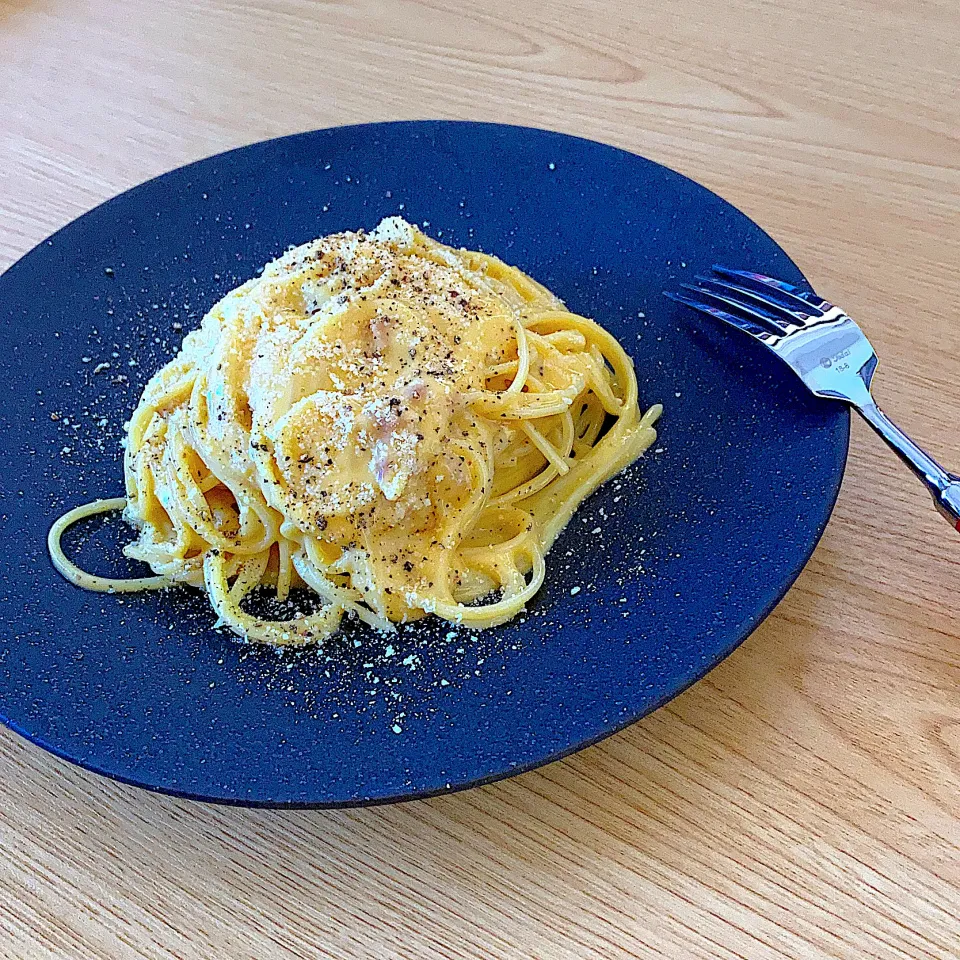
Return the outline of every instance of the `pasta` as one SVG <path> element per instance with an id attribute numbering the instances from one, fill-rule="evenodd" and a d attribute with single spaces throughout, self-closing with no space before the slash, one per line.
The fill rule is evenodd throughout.
<path id="1" fill-rule="evenodd" d="M 443 246 L 400 218 L 388 218 L 373 231 L 333 234 L 290 250 L 213 307 L 176 356 L 150 379 L 126 429 L 125 497 L 88 504 L 63 515 L 49 532 L 50 553 L 58 570 L 76 585 L 103 591 L 139 591 L 183 583 L 205 589 L 222 625 L 251 641 L 290 646 L 324 641 L 348 613 L 383 631 L 429 613 L 476 630 L 503 623 L 518 613 L 545 581 L 545 555 L 584 497 L 639 456 L 654 441 L 659 405 L 641 414 L 632 362 L 614 337 L 591 320 L 572 314 L 547 288 L 490 255 Z M 131 580 L 106 579 L 82 571 L 66 557 L 59 542 L 65 529 L 87 515 L 118 509 L 139 534 L 124 553 L 149 565 L 155 575 Z M 262 619 L 245 609 L 245 597 L 266 584 L 283 600 L 293 588 L 307 587 L 318 597 L 314 612 L 281 621 Z"/>

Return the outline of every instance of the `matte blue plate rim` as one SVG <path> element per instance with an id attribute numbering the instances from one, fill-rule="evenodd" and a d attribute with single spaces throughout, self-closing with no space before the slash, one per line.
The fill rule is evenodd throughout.
<path id="1" fill-rule="evenodd" d="M 699 675 L 667 692 L 646 711 L 617 723 L 593 736 L 536 761 L 444 788 L 345 801 L 266 801 L 193 793 L 125 776 L 69 756 L 66 752 L 23 730 L 15 723 L 0 717 L 0 722 L 33 744 L 75 766 L 123 784 L 141 788 L 153 793 L 196 802 L 232 807 L 281 810 L 329 810 L 374 807 L 447 796 L 512 778 L 544 767 L 602 742 L 655 712 L 696 684 L 739 648 L 774 610 L 799 577 L 823 536 L 838 498 L 842 481 L 842 472 L 831 497 L 830 509 L 811 546 L 810 554 L 784 584 L 783 588 L 747 628 L 743 635 L 708 664 Z M 843 450 L 843 464 L 845 468 L 849 447 L 849 430 Z M 846 419 L 849 426 L 849 412 Z"/>
<path id="2" fill-rule="evenodd" d="M 837 404 L 837 416 L 842 432 L 832 487 L 824 499 L 828 503 L 823 517 L 796 565 L 760 611 L 749 619 L 735 640 L 704 665 L 688 680 L 668 688 L 648 709 L 613 723 L 595 735 L 578 741 L 537 760 L 435 790 L 419 790 L 339 801 L 262 800 L 187 791 L 156 782 L 129 777 L 108 768 L 70 756 L 65 750 L 26 730 L 13 720 L 0 715 L 0 722 L 28 741 L 75 766 L 115 781 L 171 797 L 218 805 L 267 809 L 344 809 L 377 806 L 444 796 L 493 783 L 541 768 L 603 741 L 656 711 L 698 682 L 743 644 L 780 603 L 803 571 L 823 536 L 835 509 L 847 465 L 850 439 L 850 416 L 848 408 Z M 719 194 L 683 173 L 625 148 L 558 130 L 526 125 L 473 120 L 424 118 L 343 124 L 303 131 L 250 142 L 200 158 L 162 172 L 105 200 L 68 222 L 27 251 L 2 273 L 13 273 L 38 247 L 55 240 L 76 224 L 156 181 L 175 173 L 183 173 L 196 166 L 240 153 L 255 145 L 288 141 L 338 130 L 356 130 L 390 127 L 458 126 L 496 128 L 551 135 L 620 153 L 626 153 L 665 170 L 709 194 L 752 222 L 807 282 L 804 274 L 779 243 L 762 227 Z"/>

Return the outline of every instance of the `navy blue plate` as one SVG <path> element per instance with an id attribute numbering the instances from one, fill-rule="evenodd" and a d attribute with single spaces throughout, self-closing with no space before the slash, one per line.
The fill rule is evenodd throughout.
<path id="1" fill-rule="evenodd" d="M 848 413 L 808 396 L 794 377 L 747 339 L 710 328 L 660 295 L 716 261 L 803 282 L 797 267 L 761 229 L 717 196 L 673 171 L 610 146 L 539 130 L 476 123 L 406 122 L 330 129 L 259 143 L 175 170 L 101 205 L 38 246 L 1 277 L 0 432 L 8 447 L 2 482 L 0 709 L 4 722 L 35 742 L 85 767 L 145 787 L 207 800 L 260 805 L 351 805 L 423 796 L 485 782 L 544 763 L 604 737 L 666 702 L 727 656 L 774 607 L 807 561 L 836 501 L 848 443 Z M 636 362 L 642 401 L 665 403 L 660 442 L 641 462 L 586 502 L 548 558 L 548 580 L 526 616 L 478 637 L 435 621 L 421 621 L 388 641 L 351 625 L 323 651 L 280 656 L 215 631 L 206 599 L 195 590 L 121 597 L 85 593 L 58 577 L 47 558 L 44 537 L 55 516 L 72 505 L 122 492 L 121 430 L 147 378 L 218 298 L 288 246 L 334 231 L 365 227 L 398 212 L 446 242 L 490 251 L 519 266 L 617 335 Z M 130 533 L 116 520 L 88 522 L 66 539 L 67 550 L 98 572 L 125 575 L 138 567 L 116 556 Z"/>

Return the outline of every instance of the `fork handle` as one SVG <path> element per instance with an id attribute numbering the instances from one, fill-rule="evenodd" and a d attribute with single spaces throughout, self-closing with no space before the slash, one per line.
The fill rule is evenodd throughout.
<path id="1" fill-rule="evenodd" d="M 960 478 L 944 469 L 939 463 L 910 439 L 872 400 L 867 403 L 859 404 L 855 407 L 863 417 L 924 483 L 931 494 L 938 511 L 960 532 Z"/>

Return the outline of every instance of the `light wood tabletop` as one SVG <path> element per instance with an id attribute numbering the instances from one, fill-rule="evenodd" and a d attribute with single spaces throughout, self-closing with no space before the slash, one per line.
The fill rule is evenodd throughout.
<path id="1" fill-rule="evenodd" d="M 774 614 L 731 658 L 674 702 L 619 734 L 567 760 L 490 786 L 443 798 L 354 811 L 274 812 L 215 807 L 155 795 L 80 771 L 3 730 L 0 734 L 0 956 L 7 958 L 628 958 L 954 958 L 960 953 L 960 540 L 935 513 L 926 492 L 863 425 L 855 421 L 848 471 L 834 518 L 807 569 Z M 55 229 L 120 190 L 185 162 L 243 143 L 300 130 L 367 120 L 432 117 L 492 120 L 553 128 L 625 147 L 689 175 L 740 207 L 782 243 L 818 289 L 862 321 L 882 358 L 877 394 L 907 430 L 949 464 L 960 468 L 960 6 L 956 0 L 519 0 L 466 4 L 443 0 L 0 0 L 0 266 L 7 266 Z"/>

